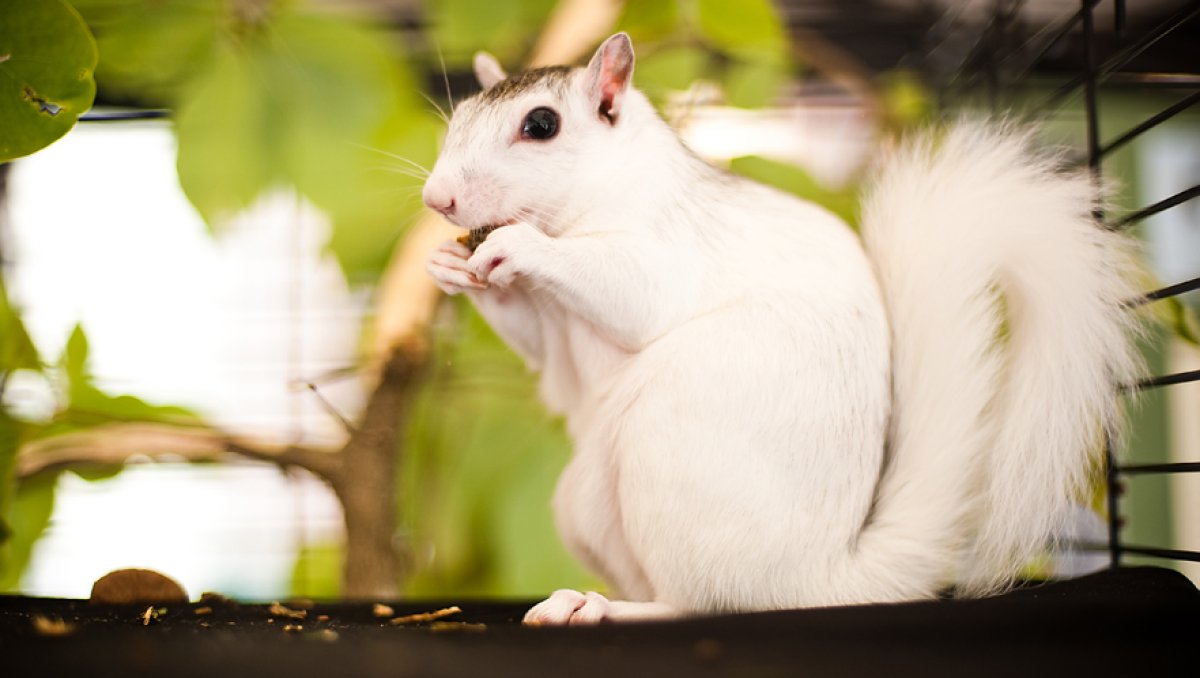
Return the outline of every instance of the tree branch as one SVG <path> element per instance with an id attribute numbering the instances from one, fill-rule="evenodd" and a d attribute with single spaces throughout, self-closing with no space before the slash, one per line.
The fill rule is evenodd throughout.
<path id="1" fill-rule="evenodd" d="M 117 465 L 126 463 L 131 457 L 140 456 L 158 460 L 179 460 L 187 462 L 214 461 L 231 454 L 281 465 L 301 467 L 331 483 L 340 471 L 340 459 L 333 449 L 317 449 L 240 439 L 213 429 L 150 423 L 115 423 L 33 441 L 22 446 L 16 457 L 15 476 L 20 481 L 41 473 L 83 466 Z"/>

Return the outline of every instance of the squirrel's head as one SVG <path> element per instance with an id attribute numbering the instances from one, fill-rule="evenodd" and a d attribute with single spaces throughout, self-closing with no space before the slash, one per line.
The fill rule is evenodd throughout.
<path id="1" fill-rule="evenodd" d="M 595 194 L 594 186 L 613 174 L 613 150 L 636 122 L 627 113 L 633 97 L 645 102 L 630 88 L 635 56 L 628 36 L 621 32 L 603 42 L 586 68 L 554 67 L 542 68 L 507 77 L 497 61 L 485 52 L 475 55 L 474 69 L 483 91 L 457 105 L 438 160 L 424 187 L 423 202 L 459 226 L 468 229 L 525 221 L 553 235 L 561 231 L 582 199 Z"/>

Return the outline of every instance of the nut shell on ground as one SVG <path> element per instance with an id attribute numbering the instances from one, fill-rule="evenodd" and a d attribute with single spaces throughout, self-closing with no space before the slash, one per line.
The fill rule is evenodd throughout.
<path id="1" fill-rule="evenodd" d="M 173 603 L 187 603 L 188 597 L 182 586 L 169 577 L 153 570 L 143 569 L 120 569 L 109 573 L 97 580 L 93 585 L 89 601 L 93 604 Z"/>

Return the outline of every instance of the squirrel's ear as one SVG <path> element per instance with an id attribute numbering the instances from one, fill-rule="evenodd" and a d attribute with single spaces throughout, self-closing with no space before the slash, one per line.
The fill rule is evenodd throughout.
<path id="1" fill-rule="evenodd" d="M 634 54 L 630 38 L 626 33 L 622 32 L 610 37 L 600 46 L 592 58 L 587 68 L 586 81 L 589 95 L 595 103 L 597 115 L 611 124 L 615 124 L 626 92 L 631 82 L 634 64 Z"/>
<path id="2" fill-rule="evenodd" d="M 490 89 L 493 86 L 507 77 L 503 69 L 495 57 L 488 53 L 480 51 L 474 55 L 473 66 L 475 74 L 479 83 L 484 90 Z"/>

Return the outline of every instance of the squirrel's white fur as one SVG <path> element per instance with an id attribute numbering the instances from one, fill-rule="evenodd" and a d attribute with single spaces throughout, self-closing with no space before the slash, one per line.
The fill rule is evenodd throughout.
<path id="1" fill-rule="evenodd" d="M 965 122 L 901 145 L 879 169 L 864 202 L 862 242 L 842 221 L 816 205 L 710 167 L 693 155 L 630 82 L 634 57 L 627 37 L 620 33 L 604 43 L 586 69 L 544 72 L 499 85 L 504 72 L 487 56 L 475 62 L 486 92 L 460 104 L 425 192 L 426 201 L 466 228 L 502 223 L 474 253 L 449 242 L 431 256 L 428 268 L 444 291 L 467 293 L 500 335 L 539 372 L 546 405 L 564 415 L 576 448 L 553 497 L 558 527 L 568 547 L 628 602 L 561 590 L 529 612 L 530 623 L 571 623 L 692 613 L 930 598 L 950 583 L 969 596 L 1001 589 L 1047 542 L 1097 463 L 1101 432 L 1116 425 L 1116 386 L 1137 375 L 1129 315 L 1131 248 L 1123 237 L 1094 225 L 1095 189 L 1084 175 L 1059 173 L 1055 160 L 1032 152 L 1029 132 L 1002 125 Z M 549 142 L 521 138 L 524 116 L 539 105 L 558 111 L 561 129 Z"/>

